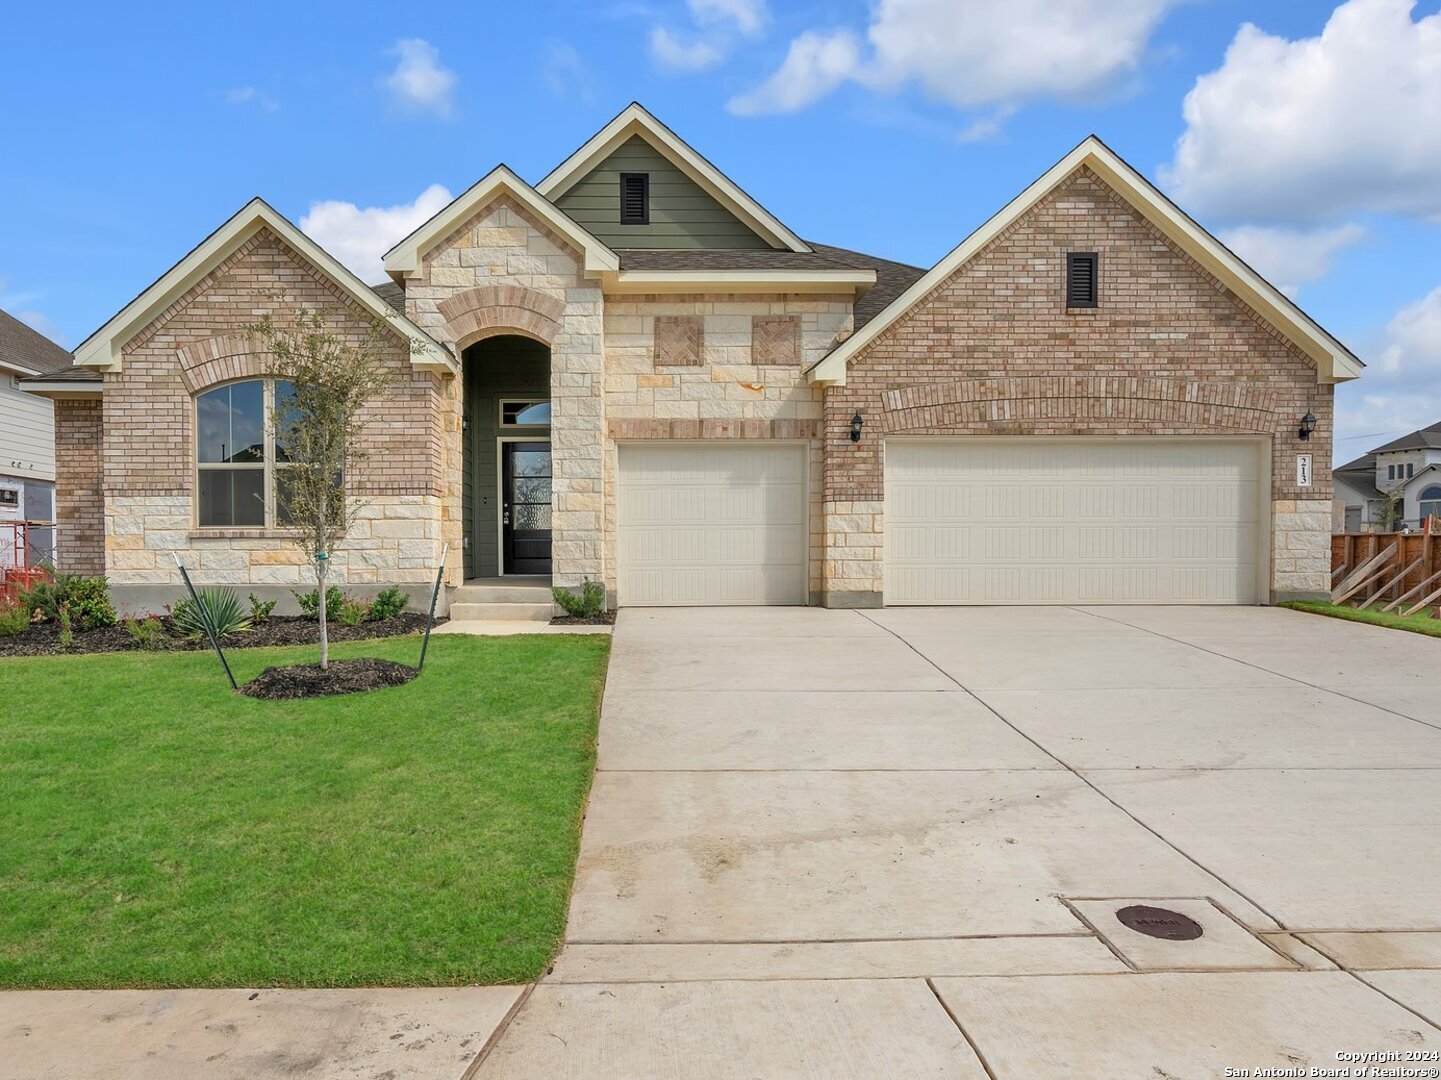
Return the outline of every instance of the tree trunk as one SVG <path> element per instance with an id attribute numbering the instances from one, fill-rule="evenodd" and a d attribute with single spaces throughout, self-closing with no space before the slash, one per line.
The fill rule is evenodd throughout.
<path id="1" fill-rule="evenodd" d="M 328 619 L 327 580 L 328 560 L 317 559 L 317 573 L 319 602 L 320 667 L 323 671 L 328 669 Z"/>

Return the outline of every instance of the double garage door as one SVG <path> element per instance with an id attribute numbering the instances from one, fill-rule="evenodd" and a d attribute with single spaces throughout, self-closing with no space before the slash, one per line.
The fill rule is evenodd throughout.
<path id="1" fill-rule="evenodd" d="M 1257 598 L 1262 542 L 1262 455 L 1258 442 L 1123 439 L 1099 442 L 1054 438 L 1031 440 L 890 441 L 886 447 L 885 490 L 886 598 L 887 604 L 1254 603 Z"/>
<path id="2" fill-rule="evenodd" d="M 889 441 L 885 449 L 885 602 L 897 604 L 1255 603 L 1265 560 L 1265 467 L 1261 444 L 1246 441 L 1117 439 L 1108 441 L 981 439 Z M 804 446 L 654 443 L 621 446 L 617 491 L 618 592 L 621 605 L 804 604 L 807 597 L 807 466 Z"/>

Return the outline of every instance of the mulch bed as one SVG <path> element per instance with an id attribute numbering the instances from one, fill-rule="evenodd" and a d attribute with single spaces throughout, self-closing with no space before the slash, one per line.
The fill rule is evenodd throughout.
<path id="1" fill-rule="evenodd" d="M 616 622 L 617 612 L 616 608 L 603 612 L 596 616 L 588 617 L 581 617 L 566 615 L 554 616 L 550 621 L 550 625 L 556 626 L 575 625 L 612 625 Z"/>
<path id="2" fill-rule="evenodd" d="M 325 671 L 317 664 L 266 668 L 259 676 L 240 687 L 240 692 L 250 697 L 271 700 L 287 700 L 352 693 L 402 685 L 418 676 L 417 668 L 382 659 L 364 658 L 332 661 Z"/>
<path id="3" fill-rule="evenodd" d="M 0 657 L 114 652 L 143 651 L 122 624 L 91 631 L 75 631 L 70 648 L 62 649 L 59 643 L 60 627 L 55 623 L 34 624 L 17 635 L 0 637 Z M 223 636 L 220 642 L 226 649 L 318 644 L 318 623 L 306 616 L 272 616 L 247 631 Z M 346 627 L 331 620 L 328 627 L 330 642 L 362 640 L 410 635 L 423 632 L 426 616 L 415 612 L 405 612 L 397 616 Z M 211 649 L 208 638 L 192 641 L 166 635 L 161 643 L 164 651 L 190 651 Z M 447 621 L 437 618 L 436 626 Z M 168 626 L 169 619 L 160 619 Z"/>

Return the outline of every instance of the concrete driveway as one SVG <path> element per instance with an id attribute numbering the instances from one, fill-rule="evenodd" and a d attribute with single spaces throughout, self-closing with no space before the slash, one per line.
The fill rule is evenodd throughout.
<path id="1" fill-rule="evenodd" d="M 626 610 L 618 624 L 602 719 L 600 755 L 563 954 L 493 1043 L 476 1073 L 487 1080 L 552 1077 L 1216 1077 L 1229 1068 L 1338 1066 L 1338 1053 L 1441 1050 L 1441 641 L 1271 608 L 1055 609 Z M 1182 912 L 1204 929 L 1195 941 L 1161 941 L 1122 927 L 1115 910 L 1140 901 Z"/>

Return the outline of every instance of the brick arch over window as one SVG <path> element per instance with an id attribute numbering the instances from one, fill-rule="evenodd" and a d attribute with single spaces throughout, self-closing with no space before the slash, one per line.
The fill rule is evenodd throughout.
<path id="1" fill-rule="evenodd" d="M 1273 433 L 1276 425 L 1274 395 L 1264 388 L 1231 382 L 1112 376 L 983 378 L 915 385 L 881 393 L 881 423 L 885 433 L 982 434 L 1084 433 L 1090 425 L 1100 432 L 1116 433 L 1122 425 L 1135 431 Z"/>
<path id="2" fill-rule="evenodd" d="M 260 378 L 271 374 L 273 369 L 273 355 L 247 335 L 230 334 L 218 336 L 189 344 L 176 350 L 181 377 L 189 393 L 193 395 L 217 384 L 250 378 Z"/>
<path id="3" fill-rule="evenodd" d="M 458 352 L 480 340 L 503 334 L 520 334 L 551 346 L 560 332 L 560 321 L 566 304 L 563 297 L 518 285 L 498 285 L 471 288 L 449 297 L 438 306 L 445 321 L 445 334 Z"/>

